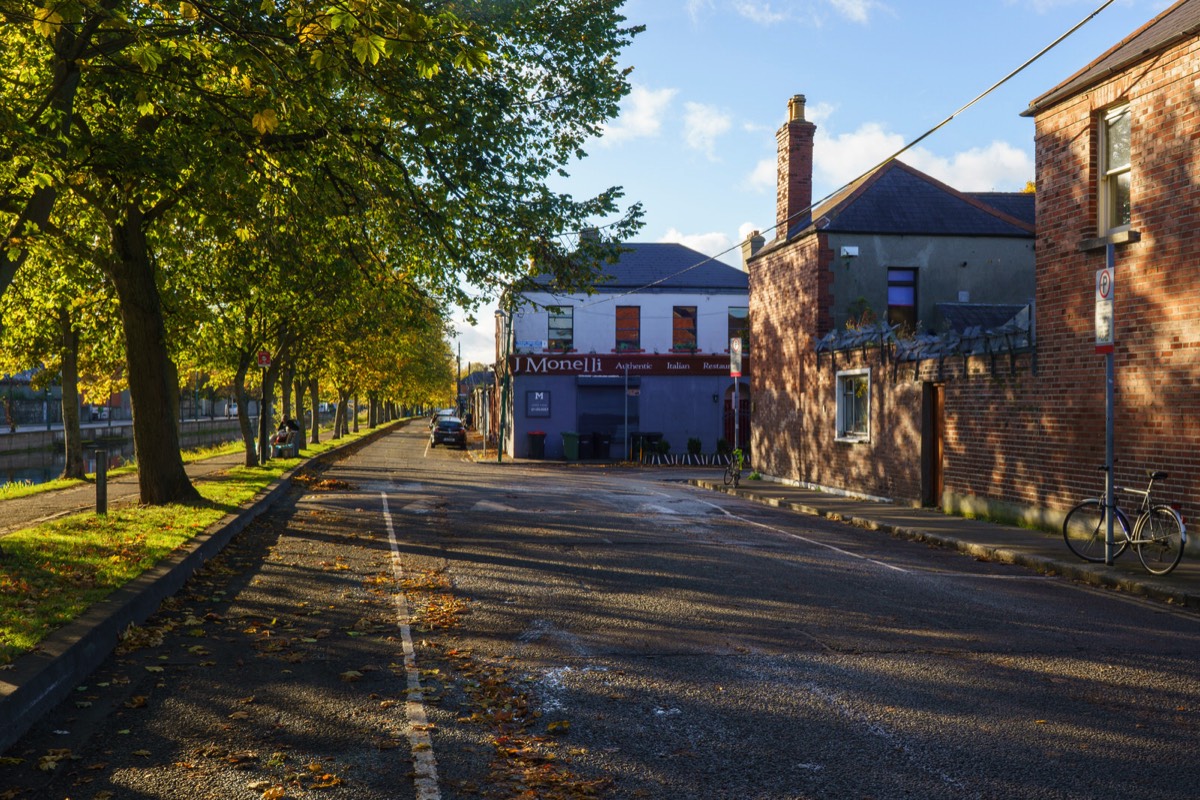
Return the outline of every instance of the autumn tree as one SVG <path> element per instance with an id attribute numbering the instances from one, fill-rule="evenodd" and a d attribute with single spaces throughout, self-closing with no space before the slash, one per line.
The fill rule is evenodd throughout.
<path id="1" fill-rule="evenodd" d="M 531 241 L 565 271 L 586 270 L 589 265 L 560 256 L 559 234 L 617 210 L 615 189 L 583 202 L 548 190 L 545 179 L 581 154 L 583 143 L 611 118 L 628 86 L 615 57 L 635 33 L 617 13 L 621 0 L 516 0 L 507 3 L 297 2 L 66 0 L 51 7 L 17 0 L 0 0 L 0 223 L 9 232 L 0 248 L 0 293 L 6 290 L 29 257 L 62 224 L 60 200 L 68 193 L 93 207 L 105 230 L 98 260 L 119 296 L 143 503 L 164 503 L 196 497 L 180 461 L 176 416 L 179 384 L 163 299 L 164 271 L 198 266 L 177 244 L 180 231 L 202 229 L 221 219 L 267 197 L 263 175 L 285 189 L 321 183 L 335 192 L 336 202 L 313 203 L 313 213 L 342 221 L 379 264 L 454 301 L 466 301 L 468 284 L 498 289 L 527 263 Z M 615 230 L 628 232 L 638 223 L 635 207 Z"/>

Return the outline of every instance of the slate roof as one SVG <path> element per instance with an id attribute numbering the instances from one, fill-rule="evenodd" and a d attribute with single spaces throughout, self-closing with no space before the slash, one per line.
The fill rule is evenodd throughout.
<path id="1" fill-rule="evenodd" d="M 986 331 L 1001 328 L 1029 306 L 1023 305 L 952 303 L 936 303 L 936 307 L 951 329 L 961 334 L 968 329 L 975 327 Z"/>
<path id="2" fill-rule="evenodd" d="M 1121 72 L 1138 62 L 1146 59 L 1172 46 L 1182 40 L 1195 37 L 1200 33 L 1200 0 L 1180 0 L 1121 41 L 1075 74 L 1032 101 L 1022 116 L 1032 116 L 1105 80 L 1113 74 Z"/>
<path id="3" fill-rule="evenodd" d="M 600 292 L 625 291 L 633 289 L 672 291 L 702 292 L 707 290 L 725 292 L 748 292 L 748 277 L 745 272 L 680 244 L 672 243 L 625 243 L 620 246 L 622 251 L 617 263 L 600 265 L 606 277 L 598 280 L 595 289 Z M 548 287 L 550 279 L 544 276 L 534 279 L 539 285 Z"/>
<path id="4" fill-rule="evenodd" d="M 1035 207 L 1035 194 L 1028 192 L 969 192 L 968 195 L 1008 215 L 1031 225 L 1035 225 L 1036 220 Z"/>
<path id="5" fill-rule="evenodd" d="M 892 160 L 815 209 L 812 223 L 791 232 L 793 236 L 806 228 L 841 233 L 1010 237 L 1032 238 L 1034 234 L 1034 196 L 1022 193 L 963 193 L 897 160 Z"/>

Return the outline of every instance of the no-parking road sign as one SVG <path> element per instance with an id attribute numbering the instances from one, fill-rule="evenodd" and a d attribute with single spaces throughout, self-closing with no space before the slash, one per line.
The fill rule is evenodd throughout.
<path id="1" fill-rule="evenodd" d="M 1096 353 L 1112 353 L 1114 346 L 1114 314 L 1115 270 L 1110 266 L 1097 271 L 1095 286 L 1095 315 Z"/>

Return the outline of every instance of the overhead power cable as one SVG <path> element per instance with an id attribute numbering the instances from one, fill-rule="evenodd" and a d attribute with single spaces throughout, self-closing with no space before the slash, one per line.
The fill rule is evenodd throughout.
<path id="1" fill-rule="evenodd" d="M 762 232 L 771 232 L 783 226 L 785 235 L 787 230 L 786 226 L 796 219 L 811 214 L 812 210 L 892 161 L 932 135 L 1040 59 L 1113 4 L 1116 0 L 1106 0 L 1097 8 L 1030 58 L 937 124 L 890 155 L 877 164 L 782 222 L 767 228 Z M 744 241 L 697 263 L 645 285 L 618 295 L 614 295 L 582 304 L 584 306 L 616 301 L 620 299 L 654 287 L 713 261 L 729 253 L 742 248 Z"/>

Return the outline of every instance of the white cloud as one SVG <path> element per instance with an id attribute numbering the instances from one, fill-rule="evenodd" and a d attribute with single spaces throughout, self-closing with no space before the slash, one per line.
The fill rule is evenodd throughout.
<path id="1" fill-rule="evenodd" d="M 743 185 L 750 191 L 757 193 L 773 192 L 776 187 L 778 170 L 776 159 L 772 158 L 758 161 L 751 173 L 745 178 Z"/>
<path id="2" fill-rule="evenodd" d="M 739 0 L 733 4 L 735 11 L 740 15 L 756 23 L 764 25 L 771 25 L 790 20 L 791 14 L 787 11 L 776 11 L 770 3 L 757 0 Z"/>
<path id="3" fill-rule="evenodd" d="M 1014 191 L 1023 188 L 1026 182 L 1035 178 L 1035 164 L 1029 153 L 1003 141 L 994 141 L 986 147 L 973 149 L 955 154 L 949 158 L 935 156 L 924 149 L 918 148 L 901 156 L 902 160 L 961 191 Z"/>
<path id="4" fill-rule="evenodd" d="M 755 224 L 750 222 L 746 222 L 739 226 L 738 231 L 739 241 L 745 241 L 752 233 L 761 232 L 761 226 Z"/>
<path id="5" fill-rule="evenodd" d="M 713 4 L 712 0 L 687 0 L 686 9 L 688 13 L 692 18 L 695 23 L 702 11 L 710 10 Z"/>
<path id="6" fill-rule="evenodd" d="M 857 23 L 869 23 L 872 11 L 885 8 L 879 0 L 728 0 L 727 5 L 733 12 L 759 25 L 768 26 L 778 25 L 787 22 L 801 22 L 818 26 L 822 25 L 829 9 L 843 17 Z M 702 11 L 712 11 L 714 4 L 712 0 L 689 0 L 687 7 L 693 21 L 697 21 Z"/>
<path id="7" fill-rule="evenodd" d="M 828 0 L 836 11 L 854 22 L 865 23 L 869 21 L 870 12 L 881 5 L 873 0 Z"/>
<path id="8" fill-rule="evenodd" d="M 996 141 L 985 147 L 975 148 L 948 156 L 940 156 L 923 147 L 917 147 L 900 154 L 900 160 L 961 191 L 1018 191 L 1034 176 L 1034 163 L 1030 154 L 1006 142 Z M 834 190 L 852 181 L 903 147 L 905 139 L 899 134 L 887 131 L 878 123 L 866 123 L 853 133 L 830 136 L 818 130 L 814 147 L 814 182 L 826 192 Z"/>
<path id="9" fill-rule="evenodd" d="M 634 84 L 629 95 L 622 101 L 619 116 L 615 121 L 604 126 L 600 143 L 605 146 L 611 146 L 635 139 L 658 136 L 662 126 L 662 120 L 670 104 L 677 93 L 676 89 L 665 89 L 653 90 Z"/>
<path id="10" fill-rule="evenodd" d="M 814 182 L 836 188 L 852 181 L 903 146 L 904 142 L 902 135 L 887 132 L 877 123 L 866 123 L 853 133 L 831 136 L 818 129 L 814 144 Z"/>
<path id="11" fill-rule="evenodd" d="M 720 232 L 713 232 L 697 234 L 685 234 L 674 228 L 670 228 L 658 241 L 666 243 L 679 243 L 706 255 L 715 256 L 729 249 L 732 245 L 728 235 Z"/>
<path id="12" fill-rule="evenodd" d="M 716 161 L 715 146 L 717 138 L 730 130 L 732 126 L 731 118 L 714 107 L 689 101 L 685 106 L 684 123 L 685 127 L 684 136 L 685 142 L 689 148 L 702 152 L 709 160 Z"/>

